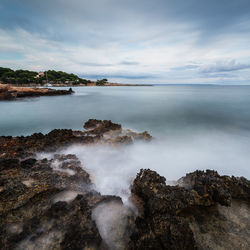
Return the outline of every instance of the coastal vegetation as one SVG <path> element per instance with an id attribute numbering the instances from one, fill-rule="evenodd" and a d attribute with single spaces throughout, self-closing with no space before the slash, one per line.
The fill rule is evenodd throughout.
<path id="1" fill-rule="evenodd" d="M 105 78 L 101 80 L 97 80 L 96 83 L 97 86 L 103 86 L 108 83 L 108 80 Z"/>
<path id="2" fill-rule="evenodd" d="M 148 84 L 145 85 L 141 84 L 129 84 L 113 83 L 109 82 L 107 78 L 99 79 L 95 81 L 89 80 L 82 78 L 77 75 L 72 73 L 68 73 L 61 71 L 50 70 L 42 72 L 30 71 L 21 69 L 17 70 L 13 70 L 9 68 L 0 67 L 0 84 L 6 84 L 24 86 L 43 86 L 49 84 L 56 87 L 67 86 L 152 86 Z"/>
<path id="3" fill-rule="evenodd" d="M 38 72 L 19 69 L 21 70 L 13 70 L 9 68 L 0 67 L 0 81 L 4 84 L 12 84 L 16 85 L 25 84 L 38 84 L 43 85 L 47 83 L 48 80 L 50 84 L 81 85 L 86 85 L 92 81 L 84 79 L 72 73 L 68 73 L 61 71 L 49 70 L 45 72 Z"/>

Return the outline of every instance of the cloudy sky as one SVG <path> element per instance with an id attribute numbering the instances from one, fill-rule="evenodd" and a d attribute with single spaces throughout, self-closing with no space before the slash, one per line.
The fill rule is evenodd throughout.
<path id="1" fill-rule="evenodd" d="M 95 79 L 105 77 L 114 82 L 133 83 L 191 83 L 250 84 L 250 0 L 124 0 L 0 0 L 0 66 L 16 69 L 23 68 L 37 71 L 51 69 L 72 72 L 89 79 Z"/>

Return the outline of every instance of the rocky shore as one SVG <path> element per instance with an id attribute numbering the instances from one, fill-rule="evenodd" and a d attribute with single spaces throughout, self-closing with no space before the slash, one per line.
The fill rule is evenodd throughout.
<path id="1" fill-rule="evenodd" d="M 128 206 L 117 196 L 102 195 L 96 191 L 90 176 L 82 162 L 74 155 L 70 154 L 66 155 L 58 153 L 60 149 L 74 144 L 81 145 L 106 144 L 117 147 L 128 145 L 138 140 L 149 141 L 153 138 L 147 132 L 139 133 L 123 129 L 121 125 L 106 121 L 91 119 L 84 124 L 85 130 L 79 131 L 56 129 L 45 135 L 40 133 L 25 137 L 18 137 L 4 136 L 0 137 L 0 249 L 7 249 L 177 249 L 249 249 L 250 243 L 250 181 L 242 177 L 221 176 L 215 171 L 197 171 L 188 174 L 171 185 L 166 185 L 166 179 L 154 171 L 147 169 L 141 169 L 131 185 L 131 194 L 130 201 L 134 206 Z M 50 158 L 37 157 L 37 153 L 50 152 Z M 106 227 L 102 228 L 105 221 Z"/>
<path id="2" fill-rule="evenodd" d="M 68 95 L 73 93 L 72 89 L 70 87 L 69 90 L 58 90 L 46 88 L 39 88 L 21 87 L 17 87 L 5 84 L 0 84 L 0 100 L 12 100 L 17 98 L 32 97 L 47 96 L 64 95 Z"/>

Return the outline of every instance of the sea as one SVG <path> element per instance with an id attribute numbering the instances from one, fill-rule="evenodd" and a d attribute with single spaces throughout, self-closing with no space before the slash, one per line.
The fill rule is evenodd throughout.
<path id="1" fill-rule="evenodd" d="M 243 176 L 250 179 L 250 86 L 196 85 L 167 85 L 163 86 L 128 86 L 106 87 L 74 87 L 74 95 L 19 99 L 14 101 L 0 101 L 0 135 L 21 136 L 39 132 L 46 133 L 56 128 L 65 128 L 77 130 L 82 130 L 84 122 L 91 118 L 110 120 L 123 126 L 138 132 L 146 130 L 153 136 L 153 140 L 149 143 L 138 142 L 133 145 L 123 149 L 118 149 L 103 147 L 84 147 L 74 146 L 64 149 L 65 153 L 75 153 L 82 161 L 84 166 L 92 172 L 96 181 L 97 189 L 107 194 L 117 194 L 121 195 L 141 168 L 149 168 L 166 177 L 167 181 L 176 180 L 190 171 L 212 169 L 224 175 Z M 108 176 L 104 184 L 102 180 L 103 176 Z"/>

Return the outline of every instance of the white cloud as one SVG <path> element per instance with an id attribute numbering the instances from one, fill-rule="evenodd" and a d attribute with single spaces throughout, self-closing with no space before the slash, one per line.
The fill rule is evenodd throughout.
<path id="1" fill-rule="evenodd" d="M 53 69 L 76 73 L 83 76 L 104 76 L 110 79 L 111 81 L 147 83 L 213 83 L 227 81 L 240 81 L 245 82 L 250 80 L 249 75 L 249 67 L 245 67 L 250 64 L 247 58 L 250 58 L 250 45 L 246 44 L 247 38 L 243 36 L 238 37 L 234 34 L 222 36 L 217 40 L 212 43 L 197 46 L 198 32 L 192 29 L 192 27 L 187 25 L 181 26 L 177 23 L 175 29 L 173 25 L 169 28 L 159 27 L 153 31 L 153 28 L 145 31 L 141 31 L 140 35 L 131 36 L 124 40 L 128 42 L 109 41 L 104 43 L 104 45 L 92 46 L 88 43 L 76 44 L 63 41 L 52 40 L 43 36 L 39 33 L 28 31 L 20 28 L 15 30 L 0 30 L 0 51 L 5 52 L 23 54 L 24 60 L 5 60 L 0 58 L 0 63 L 2 66 L 15 68 L 26 68 L 32 70 L 40 70 Z M 208 76 L 208 73 L 222 72 L 226 73 L 234 70 L 236 74 L 212 75 Z M 196 67 L 185 67 L 191 64 L 196 65 Z M 244 44 L 244 47 L 238 47 L 238 44 Z M 181 39 L 187 35 L 189 39 Z M 175 68 L 181 69 L 176 72 Z M 239 70 L 245 68 L 244 72 Z M 132 44 L 128 41 L 132 39 Z M 161 34 L 162 30 L 166 31 Z"/>

